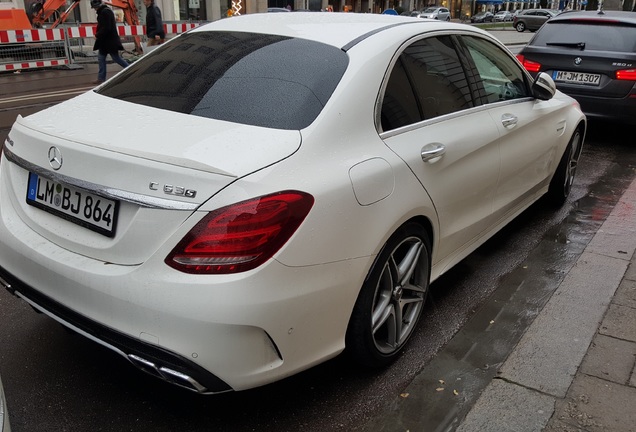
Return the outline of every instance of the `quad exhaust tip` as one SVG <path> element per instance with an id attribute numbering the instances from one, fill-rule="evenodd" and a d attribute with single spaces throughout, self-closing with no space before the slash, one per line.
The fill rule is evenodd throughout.
<path id="1" fill-rule="evenodd" d="M 143 371 L 168 382 L 198 393 L 206 393 L 207 388 L 188 375 L 182 373 L 166 367 L 157 365 L 155 363 L 133 354 L 128 354 L 128 358 L 135 366 Z"/>

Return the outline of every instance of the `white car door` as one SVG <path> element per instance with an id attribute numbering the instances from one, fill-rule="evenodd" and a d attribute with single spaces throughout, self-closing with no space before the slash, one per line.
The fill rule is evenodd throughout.
<path id="1" fill-rule="evenodd" d="M 501 48 L 487 40 L 473 37 L 463 37 L 462 39 L 474 64 L 479 81 L 482 99 L 499 131 L 500 139 L 501 168 L 494 207 L 495 214 L 500 218 L 516 212 L 535 200 L 539 190 L 549 182 L 552 172 L 554 158 L 559 138 L 565 131 L 565 118 L 558 113 L 561 105 L 557 100 L 541 101 L 532 97 L 529 83 L 519 65 Z"/>
<path id="2" fill-rule="evenodd" d="M 434 264 L 446 259 L 452 261 L 454 256 L 464 250 L 493 223 L 493 206 L 500 167 L 499 132 L 488 111 L 473 107 L 473 100 L 466 76 L 450 36 L 423 38 L 409 45 L 398 58 L 388 79 L 382 101 L 381 115 L 382 137 L 387 146 L 405 161 L 430 196 L 438 212 L 439 228 L 434 256 Z"/>

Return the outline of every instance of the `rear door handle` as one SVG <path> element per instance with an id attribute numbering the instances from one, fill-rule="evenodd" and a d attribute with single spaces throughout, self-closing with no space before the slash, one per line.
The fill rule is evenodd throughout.
<path id="1" fill-rule="evenodd" d="M 445 154 L 446 150 L 444 145 L 440 143 L 431 143 L 424 146 L 421 150 L 421 157 L 424 162 L 435 163 Z"/>

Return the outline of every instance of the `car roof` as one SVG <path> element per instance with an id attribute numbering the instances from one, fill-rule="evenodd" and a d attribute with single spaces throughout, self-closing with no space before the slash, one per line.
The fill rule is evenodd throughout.
<path id="1" fill-rule="evenodd" d="M 540 8 L 532 8 L 528 9 L 525 9 L 521 11 L 521 13 L 525 13 L 533 11 L 545 11 L 553 13 L 559 13 L 559 11 L 554 9 Z"/>
<path id="2" fill-rule="evenodd" d="M 596 11 L 566 11 L 551 19 L 550 22 L 560 22 L 577 20 L 602 22 L 603 21 L 614 22 L 619 21 L 625 23 L 636 25 L 636 12 L 622 11 L 604 11 L 600 12 Z"/>
<path id="3" fill-rule="evenodd" d="M 192 30 L 190 32 L 209 31 L 227 31 L 272 34 L 290 37 L 306 39 L 328 44 L 342 49 L 368 37 L 373 34 L 401 25 L 418 26 L 418 31 L 449 29 L 458 29 L 469 30 L 473 27 L 458 24 L 445 22 L 437 20 L 422 19 L 410 17 L 379 14 L 326 13 L 297 12 L 292 14 L 282 14 L 260 13 L 237 16 L 215 21 Z"/>

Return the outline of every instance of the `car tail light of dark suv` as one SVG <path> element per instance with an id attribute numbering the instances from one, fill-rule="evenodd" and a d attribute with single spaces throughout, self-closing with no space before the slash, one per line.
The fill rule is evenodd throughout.
<path id="1" fill-rule="evenodd" d="M 617 80 L 621 80 L 636 81 L 636 69 L 629 69 L 625 70 L 620 70 L 616 71 L 616 78 Z"/>
<path id="2" fill-rule="evenodd" d="M 296 191 L 284 191 L 233 204 L 210 212 L 196 225 L 189 232 L 172 251 L 165 260 L 166 264 L 182 272 L 196 274 L 226 274 L 242 272 L 256 268 L 274 255 L 290 238 L 308 214 L 314 203 L 314 198 L 307 193 Z"/>
<path id="3" fill-rule="evenodd" d="M 528 72 L 535 73 L 540 71 L 541 69 L 541 64 L 527 59 L 521 54 L 517 54 L 516 56 L 517 58 Z"/>

